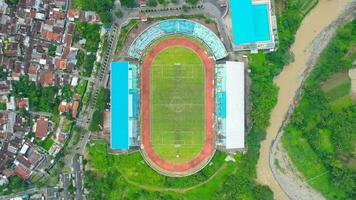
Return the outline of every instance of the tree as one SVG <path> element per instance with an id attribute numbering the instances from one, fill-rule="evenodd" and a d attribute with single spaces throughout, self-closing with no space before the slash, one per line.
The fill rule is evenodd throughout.
<path id="1" fill-rule="evenodd" d="M 9 6 L 14 7 L 17 5 L 18 1 L 19 0 L 5 0 L 5 1 Z"/>
<path id="2" fill-rule="evenodd" d="M 187 12 L 189 9 L 190 8 L 186 5 L 183 5 L 182 8 L 184 12 Z"/>
<path id="3" fill-rule="evenodd" d="M 149 0 L 148 3 L 148 5 L 152 7 L 156 7 L 157 5 L 157 0 Z"/>
<path id="4" fill-rule="evenodd" d="M 5 67 L 0 66 L 0 80 L 6 80 L 9 74 L 9 73 L 8 69 L 4 68 Z"/>
<path id="5" fill-rule="evenodd" d="M 158 0 L 159 4 L 164 5 L 168 4 L 167 3 L 165 0 Z"/>
<path id="6" fill-rule="evenodd" d="M 121 0 L 121 5 L 125 6 L 126 7 L 131 8 L 136 7 L 136 1 L 134 0 Z"/>
<path id="7" fill-rule="evenodd" d="M 123 15 L 122 11 L 119 9 L 115 12 L 116 17 L 121 18 Z"/>
<path id="8" fill-rule="evenodd" d="M 93 113 L 93 114 L 89 129 L 92 131 L 98 131 L 99 129 L 99 125 L 101 125 L 103 120 L 102 112 L 101 112 L 97 110 Z"/>
<path id="9" fill-rule="evenodd" d="M 196 5 L 199 1 L 200 0 L 186 0 L 186 2 L 192 5 Z"/>
<path id="10" fill-rule="evenodd" d="M 112 20 L 111 15 L 110 13 L 113 7 L 114 1 L 115 0 L 77 0 L 73 2 L 73 6 L 82 10 L 88 11 L 90 10 L 94 11 L 99 14 L 101 21 L 102 23 L 103 21 L 104 26 L 108 25 Z"/>
<path id="11" fill-rule="evenodd" d="M 57 46 L 53 44 L 50 44 L 48 47 L 48 54 L 53 57 L 54 57 L 56 52 Z"/>

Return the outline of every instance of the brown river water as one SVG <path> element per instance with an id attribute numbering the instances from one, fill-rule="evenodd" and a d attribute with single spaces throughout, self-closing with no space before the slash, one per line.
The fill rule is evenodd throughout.
<path id="1" fill-rule="evenodd" d="M 271 112 L 270 125 L 267 129 L 266 139 L 261 143 L 260 154 L 257 166 L 257 178 L 258 182 L 264 185 L 268 185 L 274 193 L 275 199 L 289 199 L 283 191 L 274 178 L 269 165 L 269 149 L 283 122 L 289 108 L 292 103 L 294 98 L 303 78 L 303 73 L 307 67 L 306 64 L 309 58 L 313 53 L 308 50 L 312 41 L 324 28 L 337 18 L 346 6 L 349 0 L 320 0 L 316 6 L 304 19 L 296 34 L 295 41 L 291 48 L 291 51 L 294 55 L 294 61 L 288 65 L 284 67 L 283 71 L 275 78 L 274 83 L 279 87 L 278 100 L 276 105 Z"/>

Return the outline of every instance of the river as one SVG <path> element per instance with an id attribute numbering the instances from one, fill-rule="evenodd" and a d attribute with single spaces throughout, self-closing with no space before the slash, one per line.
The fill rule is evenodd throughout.
<path id="1" fill-rule="evenodd" d="M 303 74 L 307 66 L 308 59 L 314 54 L 308 50 L 310 45 L 315 37 L 327 26 L 337 18 L 345 8 L 347 4 L 351 0 L 320 0 L 316 6 L 304 19 L 301 25 L 297 31 L 294 44 L 291 47 L 291 51 L 294 55 L 294 61 L 284 67 L 283 71 L 274 79 L 274 82 L 279 88 L 278 98 L 276 106 L 272 110 L 269 127 L 267 129 L 266 139 L 261 143 L 260 154 L 257 166 L 257 178 L 258 182 L 264 185 L 268 185 L 272 190 L 276 199 L 288 199 L 288 198 L 273 176 L 269 164 L 269 149 L 279 130 L 285 118 L 289 108 L 292 104 L 298 89 L 300 86 L 305 74 Z"/>

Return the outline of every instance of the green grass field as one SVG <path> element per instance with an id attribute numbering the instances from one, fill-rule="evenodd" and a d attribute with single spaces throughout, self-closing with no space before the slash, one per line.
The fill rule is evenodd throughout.
<path id="1" fill-rule="evenodd" d="M 329 79 L 321 84 L 321 88 L 325 94 L 328 101 L 334 111 L 339 111 L 344 108 L 349 106 L 352 105 L 352 101 L 350 93 L 351 87 L 351 81 L 348 76 L 348 72 L 347 71 L 343 71 L 338 73 L 334 75 Z"/>
<path id="2" fill-rule="evenodd" d="M 199 56 L 193 51 L 187 48 L 180 46 L 174 46 L 161 51 L 156 57 L 151 66 L 151 143 L 158 156 L 170 162 L 179 163 L 187 162 L 195 157 L 201 149 L 204 143 L 204 123 L 205 119 L 204 114 L 204 71 L 203 64 Z"/>

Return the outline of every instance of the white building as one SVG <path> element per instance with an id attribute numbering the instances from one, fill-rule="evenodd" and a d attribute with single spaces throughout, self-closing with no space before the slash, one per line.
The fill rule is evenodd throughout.
<path id="1" fill-rule="evenodd" d="M 229 151 L 241 150 L 245 148 L 245 92 L 245 81 L 244 62 L 226 62 L 226 64 L 218 64 L 216 68 L 215 95 L 216 102 L 215 103 L 215 128 L 217 132 L 217 145 L 222 147 Z"/>

